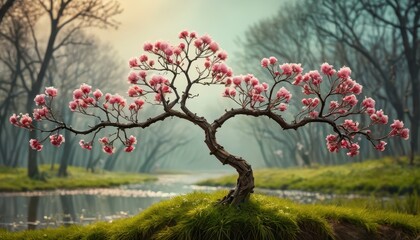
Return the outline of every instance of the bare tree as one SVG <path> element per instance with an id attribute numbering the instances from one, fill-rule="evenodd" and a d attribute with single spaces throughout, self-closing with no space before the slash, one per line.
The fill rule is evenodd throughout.
<path id="1" fill-rule="evenodd" d="M 65 46 L 70 45 L 81 44 L 78 40 L 73 38 L 74 34 L 82 29 L 90 27 L 116 27 L 117 23 L 112 18 L 121 12 L 118 1 L 95 0 L 91 1 L 73 0 L 62 0 L 56 1 L 38 0 L 36 1 L 20 1 L 15 3 L 13 7 L 9 12 L 13 22 L 20 22 L 24 23 L 27 30 L 24 34 L 26 35 L 31 46 L 31 51 L 22 53 L 22 62 L 24 65 L 24 70 L 20 77 L 25 94 L 26 100 L 25 106 L 28 111 L 33 108 L 33 99 L 40 91 L 45 82 L 45 80 L 51 61 L 58 50 Z M 37 26 L 38 21 L 41 16 L 46 16 L 50 24 L 47 36 L 48 40 L 44 43 L 40 41 Z M 32 151 L 28 151 L 28 177 L 35 178 L 40 174 L 37 165 L 37 155 Z M 30 138 L 36 137 L 36 132 L 31 132 Z M 13 39 L 8 38 L 6 34 L 2 34 L 5 39 L 13 41 Z"/>

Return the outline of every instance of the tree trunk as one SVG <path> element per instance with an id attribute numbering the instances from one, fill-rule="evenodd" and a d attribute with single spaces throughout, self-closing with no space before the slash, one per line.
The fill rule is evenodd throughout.
<path id="1" fill-rule="evenodd" d="M 241 203 L 246 202 L 249 198 L 251 193 L 253 193 L 254 185 L 254 181 L 253 172 L 250 164 L 249 164 L 243 159 L 239 157 L 233 155 L 226 151 L 222 146 L 217 143 L 215 134 L 217 130 L 211 127 L 207 127 L 205 130 L 206 133 L 205 138 L 205 142 L 209 149 L 211 154 L 213 154 L 223 165 L 227 164 L 235 168 L 239 175 L 237 181 L 236 187 L 230 191 L 226 196 L 221 199 L 219 203 L 225 205 L 238 205 Z"/>
<path id="2" fill-rule="evenodd" d="M 28 150 L 27 169 L 27 174 L 29 178 L 34 179 L 38 178 L 40 177 L 38 165 L 37 151 L 34 150 L 30 148 L 28 144 Z M 28 143 L 30 139 L 36 139 L 37 135 L 35 131 L 30 131 L 29 136 L 29 140 L 26 142 Z"/>

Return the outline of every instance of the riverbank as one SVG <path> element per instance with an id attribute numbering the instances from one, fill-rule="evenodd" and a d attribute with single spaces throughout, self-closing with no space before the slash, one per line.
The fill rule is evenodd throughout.
<path id="1" fill-rule="evenodd" d="M 158 180 L 157 178 L 151 175 L 134 173 L 110 172 L 105 172 L 103 171 L 92 173 L 83 168 L 70 166 L 68 169 L 69 175 L 66 177 L 57 177 L 56 170 L 51 170 L 49 165 L 41 165 L 40 169 L 45 177 L 45 180 L 34 180 L 27 177 L 25 168 L 18 168 L 0 167 L 0 192 L 9 192 L 28 191 L 43 190 L 66 189 L 98 188 L 103 188 L 142 182 Z"/>
<path id="2" fill-rule="evenodd" d="M 388 196 L 395 195 L 409 195 L 415 193 L 420 193 L 420 166 L 409 166 L 407 159 L 396 160 L 390 157 L 387 157 L 382 159 L 365 161 L 361 163 L 354 163 L 336 166 L 322 166 L 307 168 L 267 169 L 255 170 L 254 173 L 256 187 L 263 188 L 285 190 L 298 190 L 327 193 L 342 194 L 355 194 Z M 237 177 L 235 174 L 223 177 L 201 181 L 198 185 L 215 186 L 227 186 L 231 187 L 235 185 Z M 414 162 L 420 162 L 419 160 Z"/>
<path id="3" fill-rule="evenodd" d="M 250 201 L 238 207 L 232 207 L 216 205 L 215 202 L 226 194 L 225 190 L 214 193 L 193 193 L 172 198 L 153 205 L 135 217 L 117 220 L 111 223 L 100 222 L 85 226 L 76 226 L 17 232 L 0 231 L 0 239 L 141 239 L 265 239 L 386 239 L 415 239 L 420 236 L 420 222 L 418 217 L 411 215 L 399 214 L 390 212 L 332 206 L 310 205 L 297 204 L 287 200 L 257 194 L 253 194 Z"/>

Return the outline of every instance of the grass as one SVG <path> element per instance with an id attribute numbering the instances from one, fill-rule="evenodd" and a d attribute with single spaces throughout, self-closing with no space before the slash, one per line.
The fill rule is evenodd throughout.
<path id="1" fill-rule="evenodd" d="M 393 158 L 388 157 L 378 160 L 372 160 L 359 163 L 354 163 L 336 166 L 326 166 L 310 168 L 269 169 L 256 170 L 254 173 L 256 187 L 263 188 L 286 190 L 295 190 L 314 191 L 326 193 L 333 193 L 342 194 L 355 193 L 369 195 L 407 195 L 415 192 L 420 193 L 420 166 L 408 166 L 406 159 L 396 162 Z M 224 186 L 235 186 L 237 175 L 232 175 L 215 179 L 211 179 L 200 182 L 199 185 Z"/>
<path id="2" fill-rule="evenodd" d="M 213 204 L 227 192 L 217 192 L 215 193 L 193 193 L 158 203 L 150 207 L 135 217 L 117 220 L 112 223 L 99 222 L 86 226 L 61 227 L 57 229 L 47 229 L 13 232 L 0 231 L 0 239 L 117 239 L 121 240 L 142 239 L 182 239 L 186 240 L 193 239 L 211 240 L 224 239 L 315 239 L 347 239 L 349 233 L 355 239 L 415 239 L 420 236 L 420 221 L 416 216 L 355 208 L 315 205 L 300 205 L 287 200 L 257 194 L 253 194 L 250 201 L 237 207 L 220 206 Z"/>
<path id="3" fill-rule="evenodd" d="M 50 170 L 50 166 L 41 164 L 40 169 L 46 177 L 46 180 L 35 180 L 31 179 L 26 176 L 26 169 L 22 168 L 18 168 L 0 167 L 0 192 L 23 191 L 43 190 L 64 189 L 74 189 L 100 187 L 109 187 L 133 183 L 155 180 L 156 178 L 152 176 L 144 174 L 110 172 L 91 173 L 80 167 L 68 167 L 69 177 L 56 177 L 56 170 L 52 171 Z"/>

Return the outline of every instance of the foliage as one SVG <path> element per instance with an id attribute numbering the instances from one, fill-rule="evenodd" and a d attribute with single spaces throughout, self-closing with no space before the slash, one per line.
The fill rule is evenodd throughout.
<path id="1" fill-rule="evenodd" d="M 336 166 L 323 166 L 308 168 L 266 169 L 256 170 L 254 174 L 256 178 L 256 184 L 258 187 L 265 188 L 287 190 L 297 190 L 314 191 L 328 193 L 350 193 L 386 195 L 398 194 L 401 195 L 407 195 L 414 192 L 420 193 L 420 168 L 417 166 L 412 167 L 408 166 L 406 159 L 396 162 L 396 160 L 390 157 L 380 159 L 367 161 L 359 163 L 353 163 Z M 234 186 L 236 180 L 234 175 L 219 178 L 206 180 L 199 183 L 200 185 L 223 186 Z"/>
<path id="2" fill-rule="evenodd" d="M 45 165 L 41 165 L 40 168 L 47 180 L 38 180 L 30 179 L 26 174 L 25 169 L 19 168 L 0 167 L 0 191 L 6 192 L 7 191 L 25 191 L 40 190 L 63 189 L 92 188 L 95 187 L 108 187 L 122 185 L 132 183 L 136 183 L 155 180 L 155 178 L 149 175 L 129 173 L 107 172 L 100 172 L 92 173 L 83 168 L 77 167 L 69 167 L 69 176 L 65 178 L 59 177 L 56 176 L 56 171 L 50 169 L 50 166 Z"/>
<path id="3" fill-rule="evenodd" d="M 73 226 L 69 228 L 48 229 L 13 233 L 0 232 L 0 239 L 122 239 L 229 239 L 233 240 L 238 239 L 341 239 L 350 232 L 361 239 L 368 239 L 377 236 L 383 239 L 391 239 L 398 234 L 402 237 L 414 238 L 420 234 L 420 225 L 418 218 L 408 215 L 377 211 L 356 209 L 332 206 L 310 205 L 299 205 L 286 200 L 256 194 L 252 196 L 250 201 L 237 207 L 228 208 L 213 204 L 219 198 L 224 196 L 223 191 L 212 194 L 206 193 L 193 193 L 183 196 L 179 196 L 156 204 L 134 217 L 118 220 L 112 223 L 105 223 L 101 222 L 82 227 L 78 226 Z"/>

